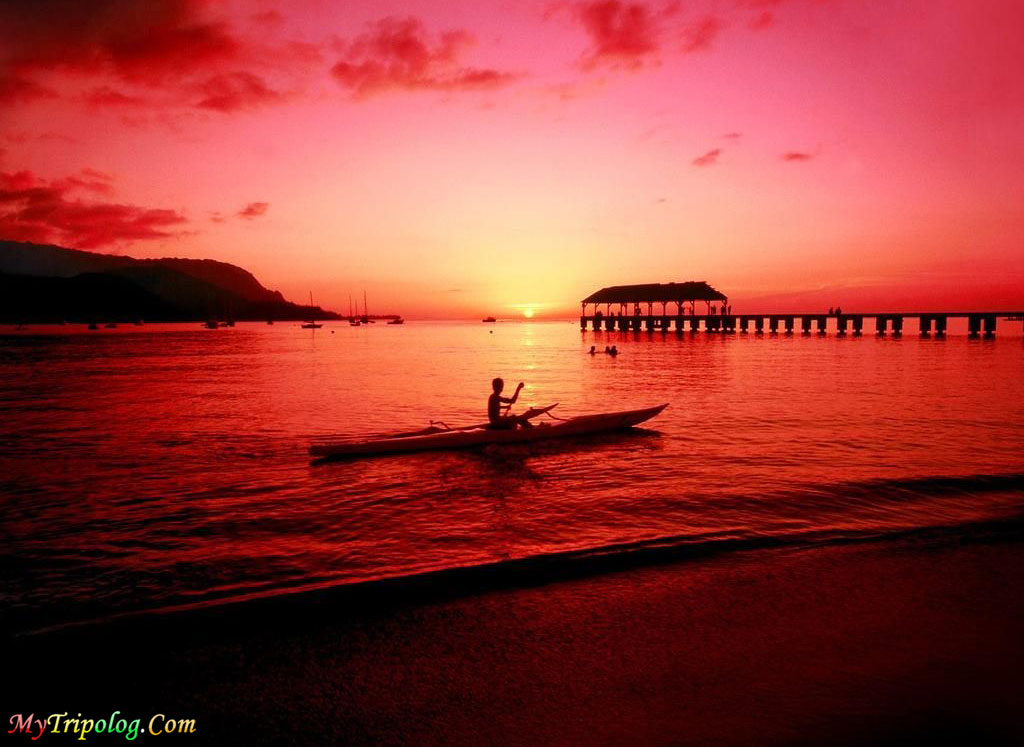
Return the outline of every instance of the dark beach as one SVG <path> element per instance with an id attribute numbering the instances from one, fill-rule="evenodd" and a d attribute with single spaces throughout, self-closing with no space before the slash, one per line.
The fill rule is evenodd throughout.
<path id="1" fill-rule="evenodd" d="M 197 720 L 195 743 L 412 744 L 879 744 L 936 743 L 1019 744 L 1024 737 L 1024 692 L 1019 679 L 1024 657 L 1024 550 L 1021 529 L 1004 526 L 991 530 L 932 532 L 900 539 L 734 552 L 629 567 L 445 580 L 351 593 L 335 592 L 121 621 L 14 639 L 7 658 L 17 676 L 8 711 L 100 717 L 115 708 L 145 724 L 153 713 Z"/>

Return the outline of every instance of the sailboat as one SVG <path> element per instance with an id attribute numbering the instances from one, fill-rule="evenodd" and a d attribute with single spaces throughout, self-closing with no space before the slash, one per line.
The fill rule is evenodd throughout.
<path id="1" fill-rule="evenodd" d="M 352 303 L 352 299 L 350 294 L 349 301 L 349 318 L 348 316 L 350 326 L 360 326 L 361 322 L 353 316 Z"/>
<path id="2" fill-rule="evenodd" d="M 375 320 L 370 319 L 368 315 L 368 307 L 366 297 L 366 293 L 364 289 L 364 312 L 361 320 L 363 324 L 369 324 L 375 323 Z"/>
<path id="3" fill-rule="evenodd" d="M 300 326 L 304 329 L 320 329 L 323 325 L 316 322 L 314 318 L 312 293 L 310 291 L 310 320 Z"/>

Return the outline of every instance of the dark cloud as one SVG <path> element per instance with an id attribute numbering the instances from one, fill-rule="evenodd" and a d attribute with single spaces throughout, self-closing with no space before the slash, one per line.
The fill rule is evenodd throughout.
<path id="1" fill-rule="evenodd" d="M 628 67 L 640 67 L 658 51 L 658 29 L 657 20 L 652 12 L 646 5 L 639 3 L 627 3 L 620 0 L 598 0 L 577 6 L 577 17 L 590 38 L 591 46 L 584 59 L 585 66 L 591 67 L 603 63 L 624 65 Z"/>
<path id="2" fill-rule="evenodd" d="M 715 164 L 722 152 L 722 150 L 718 148 L 707 151 L 707 152 L 696 158 L 692 162 L 693 165 L 703 167 Z"/>
<path id="3" fill-rule="evenodd" d="M 88 202 L 70 197 L 70 193 L 80 190 L 107 192 L 109 186 L 107 176 L 93 171 L 84 171 L 74 176 L 48 182 L 37 177 L 30 171 L 0 174 L 0 236 L 10 239 L 40 242 L 54 242 L 86 249 L 112 245 L 119 242 L 165 238 L 175 235 L 173 230 L 186 222 L 185 218 L 174 210 L 144 208 L 132 205 L 104 202 Z"/>
<path id="4" fill-rule="evenodd" d="M 413 18 L 399 19 L 387 18 L 373 24 L 371 30 L 348 44 L 342 44 L 342 58 L 330 69 L 334 78 L 357 97 L 366 97 L 391 90 L 432 90 L 445 91 L 493 89 L 511 83 L 517 76 L 493 69 L 467 67 L 460 64 L 461 55 L 474 41 L 472 35 L 463 30 L 447 31 L 432 43 L 420 22 Z"/>
<path id="5" fill-rule="evenodd" d="M 269 208 L 269 203 L 265 202 L 251 202 L 236 214 L 243 218 L 250 220 L 265 215 Z"/>
<path id="6" fill-rule="evenodd" d="M 789 162 L 801 162 L 810 160 L 814 157 L 813 154 L 802 152 L 790 151 L 782 155 L 782 160 Z"/>
<path id="7" fill-rule="evenodd" d="M 7 0 L 0 4 L 0 26 L 5 29 L 5 49 L 0 55 L 0 64 L 5 71 L 25 73 L 41 69 L 58 69 L 76 72 L 114 72 L 125 79 L 150 84 L 159 84 L 169 77 L 177 77 L 187 70 L 200 69 L 236 55 L 240 45 L 223 24 L 203 19 L 208 3 L 197 0 L 89 0 Z"/>

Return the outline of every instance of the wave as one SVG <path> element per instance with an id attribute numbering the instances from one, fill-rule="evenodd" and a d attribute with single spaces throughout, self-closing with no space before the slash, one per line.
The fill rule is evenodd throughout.
<path id="1" fill-rule="evenodd" d="M 830 491 L 845 495 L 858 494 L 895 494 L 904 493 L 936 495 L 967 493 L 999 492 L 1015 490 L 1024 490 L 1024 473 L 983 474 L 960 476 L 930 476 L 903 478 L 880 479 L 834 484 L 829 486 Z"/>
<path id="2" fill-rule="evenodd" d="M 1019 514 L 1003 518 L 907 529 L 820 531 L 775 535 L 745 536 L 726 532 L 667 536 L 449 567 L 435 568 L 403 574 L 356 580 L 325 579 L 189 603 L 115 613 L 108 616 L 25 629 L 17 634 L 33 636 L 143 619 L 175 621 L 185 612 L 200 616 L 250 615 L 257 606 L 261 616 L 291 618 L 304 605 L 328 603 L 351 610 L 460 597 L 506 588 L 528 587 L 662 564 L 704 559 L 730 553 L 783 549 L 802 550 L 863 543 L 900 542 L 921 545 L 956 543 L 1018 542 L 1024 540 L 1024 504 Z M 860 485 L 866 489 L 869 485 L 918 490 L 923 486 L 951 491 L 978 490 L 1015 490 L 1024 485 L 1024 474 L 871 481 Z"/>

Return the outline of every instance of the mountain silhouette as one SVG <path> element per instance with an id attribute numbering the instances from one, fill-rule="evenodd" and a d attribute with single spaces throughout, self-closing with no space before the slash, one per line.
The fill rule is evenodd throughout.
<path id="1" fill-rule="evenodd" d="M 280 292 L 265 288 L 250 272 L 238 266 L 213 260 L 172 258 L 144 259 L 82 251 L 57 246 L 0 240 L 0 320 L 18 322 L 123 320 L 194 321 L 215 318 L 230 318 L 238 320 L 292 320 L 341 318 L 336 313 L 286 301 Z"/>

